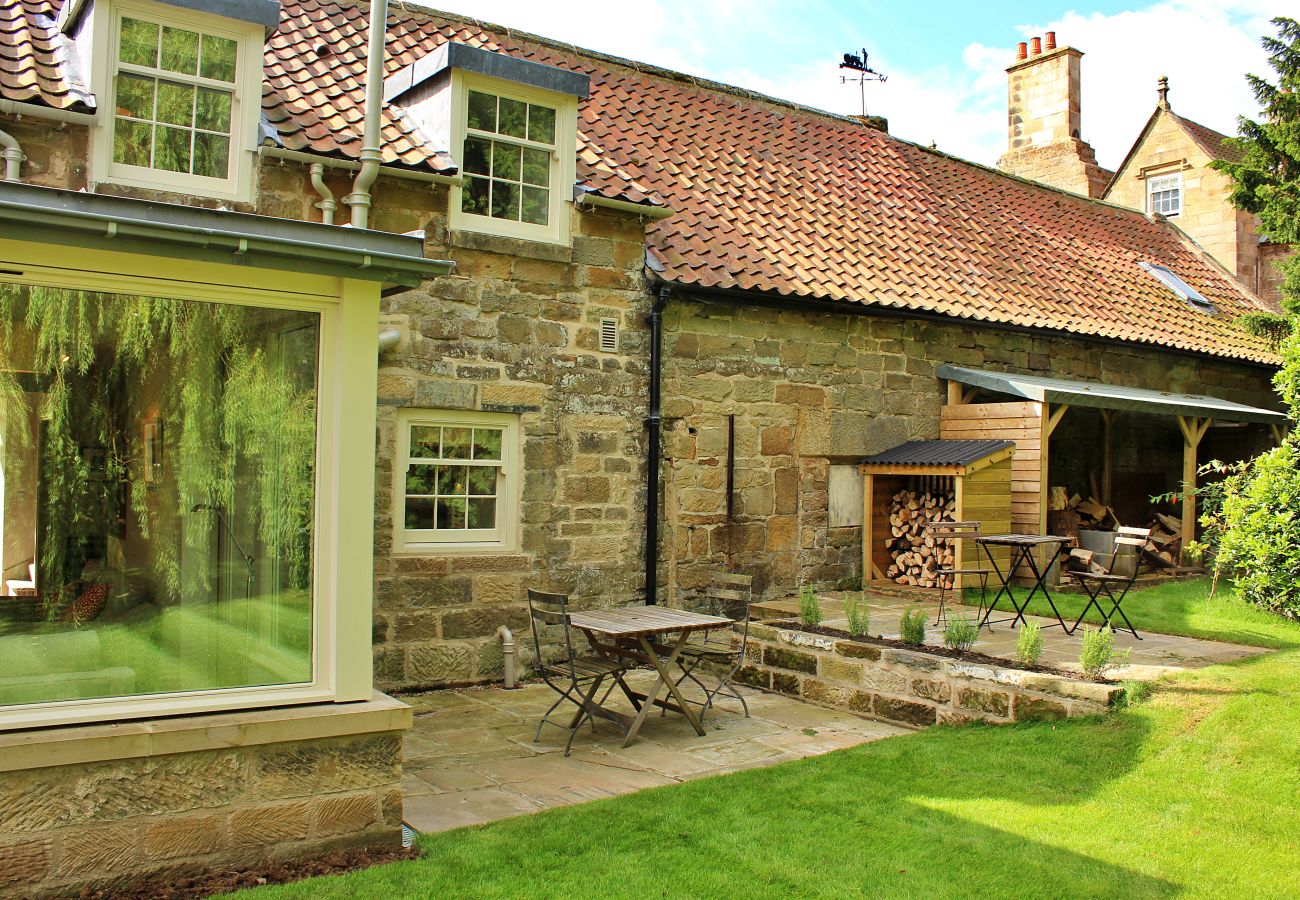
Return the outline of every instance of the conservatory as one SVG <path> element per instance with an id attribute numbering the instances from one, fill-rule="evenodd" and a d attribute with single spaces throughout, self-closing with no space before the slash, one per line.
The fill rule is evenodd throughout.
<path id="1" fill-rule="evenodd" d="M 400 828 L 390 804 L 408 708 L 372 691 L 370 649 L 373 489 L 372 472 L 380 290 L 447 271 L 450 264 L 424 259 L 416 238 L 2 183 L 0 198 L 0 798 L 23 798 L 0 830 L 0 844 L 44 842 L 74 856 L 86 823 L 124 819 L 145 832 L 199 808 L 230 842 L 275 814 L 276 801 L 306 821 L 283 840 L 318 841 L 333 802 L 372 809 L 341 830 L 392 841 Z M 99 778 L 113 781 L 114 809 L 100 807 Z M 274 775 L 285 753 L 299 761 L 293 779 Z"/>

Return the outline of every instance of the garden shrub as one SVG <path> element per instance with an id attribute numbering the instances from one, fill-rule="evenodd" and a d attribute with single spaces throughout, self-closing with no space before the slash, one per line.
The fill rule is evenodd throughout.
<path id="1" fill-rule="evenodd" d="M 1113 631 L 1108 625 L 1098 629 L 1085 627 L 1082 638 L 1080 658 L 1080 666 L 1085 675 L 1094 678 L 1103 676 L 1109 669 L 1126 664 L 1130 655 L 1128 650 L 1120 651 L 1115 648 Z"/>
<path id="2" fill-rule="evenodd" d="M 799 599 L 800 619 L 804 625 L 817 625 L 823 620 L 818 597 L 815 594 L 811 585 L 806 584 L 800 587 Z"/>
<path id="3" fill-rule="evenodd" d="M 1254 459 L 1243 471 L 1230 475 L 1226 480 L 1221 507 L 1218 512 L 1220 533 L 1215 564 L 1217 573 L 1226 574 L 1234 580 L 1240 594 L 1246 601 L 1294 618 L 1300 618 L 1300 439 L 1293 433 L 1278 446 Z"/>
<path id="4" fill-rule="evenodd" d="M 844 602 L 844 608 L 848 623 L 848 630 L 852 636 L 867 636 L 870 622 L 870 610 L 866 603 L 862 592 L 855 593 L 850 592 L 845 595 Z"/>
<path id="5" fill-rule="evenodd" d="M 979 634 L 979 627 L 972 617 L 963 615 L 959 616 L 953 616 L 948 619 L 944 632 L 944 643 L 947 648 L 962 653 L 968 652 L 975 643 Z"/>
<path id="6" fill-rule="evenodd" d="M 900 640 L 905 644 L 912 646 L 920 646 L 925 642 L 926 613 L 920 609 L 912 609 L 904 611 L 900 621 Z"/>
<path id="7" fill-rule="evenodd" d="M 1044 644 L 1041 626 L 1034 622 L 1026 622 L 1022 627 L 1017 637 L 1017 644 L 1015 654 L 1015 658 L 1020 662 L 1027 665 L 1037 665 L 1042 653 Z"/>

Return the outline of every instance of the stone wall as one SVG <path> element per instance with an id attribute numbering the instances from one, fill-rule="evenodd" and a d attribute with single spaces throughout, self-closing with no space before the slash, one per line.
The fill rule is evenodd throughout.
<path id="1" fill-rule="evenodd" d="M 976 720 L 998 723 L 1029 720 L 1050 720 L 1103 713 L 1111 706 L 1121 687 L 1071 678 L 949 658 L 916 650 L 904 650 L 755 623 L 751 627 L 745 663 L 735 679 L 744 684 L 794 696 L 815 704 L 858 713 L 910 727 L 963 723 Z"/>
<path id="2" fill-rule="evenodd" d="M 526 663 L 532 658 L 525 592 L 528 587 L 569 592 L 577 605 L 598 606 L 638 600 L 642 592 L 648 335 L 644 320 L 652 300 L 643 283 L 644 226 L 636 217 L 614 212 L 574 212 L 572 246 L 554 246 L 469 235 L 449 235 L 440 216 L 426 221 L 427 256 L 456 260 L 455 273 L 384 301 L 388 322 L 404 332 L 401 344 L 380 358 L 376 511 L 376 681 L 384 689 L 472 682 L 501 677 L 502 659 L 496 629 L 509 625 Z M 396 419 L 401 407 L 509 412 L 520 416 L 524 443 L 519 546 L 494 552 L 403 552 L 393 547 Z M 599 351 L 599 324 L 604 317 L 618 321 L 620 333 L 617 353 Z M 431 209 L 446 209 L 444 192 L 432 198 Z"/>
<path id="3" fill-rule="evenodd" d="M 1149 349 L 882 316 L 741 306 L 727 301 L 686 297 L 671 301 L 665 315 L 664 405 L 665 425 L 663 563 L 671 602 L 687 604 L 718 569 L 753 574 L 755 599 L 789 595 L 805 582 L 832 588 L 860 580 L 860 527 L 830 528 L 827 468 L 833 462 L 853 462 L 911 439 L 937 439 L 945 386 L 934 375 L 940 364 L 1025 372 L 1142 387 L 1160 383 L 1170 390 L 1209 394 L 1256 406 L 1276 403 L 1265 369 Z M 726 512 L 728 416 L 734 416 L 734 489 L 730 519 Z M 1171 440 L 1178 441 L 1176 426 L 1169 422 Z"/>
<path id="4" fill-rule="evenodd" d="M 0 771 L 0 896 L 75 895 L 81 887 L 111 890 L 144 880 L 173 880 L 215 869 L 254 866 L 269 860 L 300 858 L 348 847 L 399 847 L 401 842 L 401 730 L 239 746 L 248 739 L 227 731 L 229 747 L 65 764 Z M 78 729 L 93 743 L 115 726 Z M 188 743 L 216 748 L 219 743 L 191 732 Z M 223 734 L 223 715 L 197 720 Z M 136 723 L 120 727 L 144 733 L 148 725 Z"/>

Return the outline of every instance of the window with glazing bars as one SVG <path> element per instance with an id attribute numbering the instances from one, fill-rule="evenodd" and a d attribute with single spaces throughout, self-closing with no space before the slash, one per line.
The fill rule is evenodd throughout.
<path id="1" fill-rule="evenodd" d="M 553 184 L 553 163 L 556 158 L 556 108 L 472 89 L 467 98 L 466 135 L 462 167 L 465 178 L 462 193 L 462 212 L 541 226 L 550 225 Z"/>

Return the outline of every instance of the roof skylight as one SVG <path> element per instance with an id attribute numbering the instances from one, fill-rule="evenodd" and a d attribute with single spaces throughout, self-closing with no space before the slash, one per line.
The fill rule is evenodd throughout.
<path id="1" fill-rule="evenodd" d="M 1182 300 L 1200 311 L 1212 314 L 1217 313 L 1217 309 L 1213 303 L 1189 285 L 1173 271 L 1162 265 L 1145 262 L 1139 262 L 1140 267 L 1157 279 Z"/>

